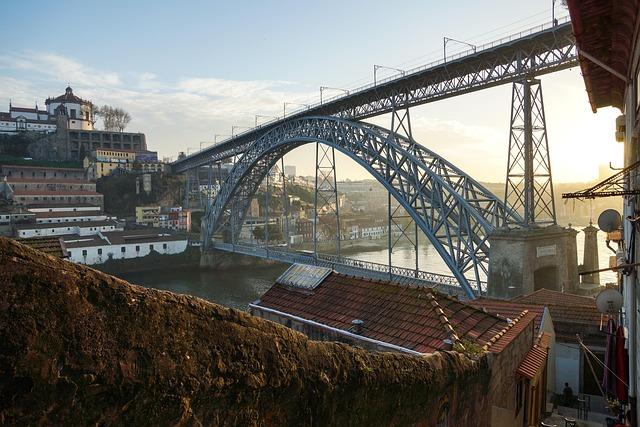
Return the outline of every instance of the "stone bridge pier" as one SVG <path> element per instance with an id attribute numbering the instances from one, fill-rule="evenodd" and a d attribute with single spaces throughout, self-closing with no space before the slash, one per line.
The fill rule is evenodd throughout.
<path id="1" fill-rule="evenodd" d="M 576 237 L 577 230 L 554 225 L 542 228 L 535 227 L 523 228 L 498 228 L 489 236 L 490 250 L 489 270 L 487 294 L 491 298 L 509 299 L 522 294 L 526 294 L 542 288 L 560 291 L 575 292 L 578 286 L 578 271 Z"/>

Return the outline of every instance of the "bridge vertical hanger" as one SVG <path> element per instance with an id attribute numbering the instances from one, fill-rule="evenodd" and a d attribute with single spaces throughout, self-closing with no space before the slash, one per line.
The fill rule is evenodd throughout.
<path id="1" fill-rule="evenodd" d="M 398 202 L 392 207 L 392 197 L 390 192 L 388 192 L 388 261 L 390 277 L 392 279 L 393 252 L 395 247 L 407 241 L 413 248 L 415 256 L 415 276 L 417 277 L 419 270 L 419 248 L 418 225 Z M 389 138 L 394 138 L 393 134 L 399 135 L 407 138 L 410 146 L 406 147 L 412 154 L 416 153 L 415 146 L 416 142 L 413 138 L 412 133 L 409 108 L 397 108 L 394 101 L 394 107 L 391 113 L 391 129 L 393 133 Z M 387 145 L 387 154 L 388 158 L 392 158 L 391 151 Z M 387 165 L 387 173 L 390 177 L 391 170 L 389 165 Z M 405 159 L 394 159 L 398 163 L 403 162 Z M 414 209 L 418 206 L 414 203 Z M 417 177 L 417 170 L 415 174 Z"/>
<path id="2" fill-rule="evenodd" d="M 265 248 L 268 259 L 269 247 L 269 211 L 270 193 L 269 180 L 272 170 L 268 170 L 266 175 L 265 182 L 265 199 L 264 204 L 265 208 L 264 210 L 265 212 L 263 234 L 265 242 Z"/>
<path id="3" fill-rule="evenodd" d="M 332 235 L 335 240 L 335 247 L 338 258 L 340 257 L 341 242 L 340 235 L 339 204 L 335 164 L 335 151 L 333 147 L 316 142 L 316 166 L 314 212 L 314 254 L 317 259 L 318 251 L 318 242 L 319 234 L 328 240 Z M 321 226 L 319 220 L 319 213 L 324 211 L 326 216 L 331 215 L 335 215 L 335 224 L 332 220 L 327 221 Z"/>
<path id="4" fill-rule="evenodd" d="M 287 187 L 285 171 L 284 162 L 284 155 L 281 159 L 281 166 L 282 188 L 283 204 L 282 211 L 283 209 L 284 229 L 285 233 L 284 233 L 287 249 L 290 250 L 290 239 L 289 220 L 290 214 L 289 199 L 287 193 Z"/>
<path id="5" fill-rule="evenodd" d="M 556 224 L 556 216 L 549 151 L 541 83 L 539 79 L 527 78 L 513 83 L 509 146 L 507 173 L 505 188 L 505 204 L 509 207 L 522 215 L 522 221 L 517 224 L 525 228 L 538 225 L 544 226 Z"/>

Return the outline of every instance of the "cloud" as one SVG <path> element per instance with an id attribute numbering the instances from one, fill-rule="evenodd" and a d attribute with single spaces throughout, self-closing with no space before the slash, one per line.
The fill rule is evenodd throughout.
<path id="1" fill-rule="evenodd" d="M 24 52 L 0 54 L 0 99 L 13 100 L 15 104 L 32 105 L 35 99 L 42 103 L 46 97 L 61 94 L 69 81 L 77 95 L 90 100 L 98 105 L 107 104 L 121 107 L 129 111 L 133 118 L 128 130 L 146 133 L 149 146 L 165 155 L 175 156 L 178 151 L 186 151 L 188 147 L 197 146 L 200 141 L 212 140 L 214 133 L 229 134 L 233 125 L 248 126 L 254 124 L 254 114 L 278 116 L 284 101 L 294 101 L 315 96 L 294 82 L 262 80 L 234 80 L 214 78 L 185 76 L 174 81 L 164 81 L 156 73 L 144 70 L 133 73 L 121 73 L 93 68 L 74 59 L 48 52 L 24 51 Z"/>

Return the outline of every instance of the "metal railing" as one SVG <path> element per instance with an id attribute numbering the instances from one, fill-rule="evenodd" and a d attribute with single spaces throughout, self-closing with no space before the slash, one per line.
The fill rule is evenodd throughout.
<path id="1" fill-rule="evenodd" d="M 344 98 L 356 96 L 360 93 L 381 85 L 394 81 L 411 77 L 416 74 L 441 65 L 467 57 L 476 55 L 499 46 L 561 25 L 570 22 L 570 15 L 559 18 L 556 23 L 552 22 L 547 22 L 477 46 L 475 49 L 472 48 L 455 53 L 448 56 L 407 70 L 403 73 L 398 72 L 387 77 L 344 92 L 323 100 L 322 102 L 306 103 L 304 108 L 299 108 L 294 110 L 284 118 L 277 117 L 264 122 L 256 127 L 250 128 L 231 137 L 228 137 L 218 143 L 205 148 L 205 150 L 228 142 L 234 139 L 242 137 L 253 132 L 257 129 L 277 123 L 281 121 L 320 107 L 337 100 Z M 202 149 L 186 157 L 187 158 L 197 155 Z"/>
<path id="2" fill-rule="evenodd" d="M 401 283 L 422 285 L 432 287 L 446 294 L 458 296 L 465 299 L 466 294 L 454 276 L 395 266 L 384 264 L 327 254 L 319 254 L 315 257 L 313 253 L 283 251 L 284 247 L 274 246 L 268 248 L 250 245 L 226 243 L 214 241 L 211 246 L 219 250 L 263 258 L 272 259 L 288 263 L 298 263 L 329 268 L 339 273 L 379 280 L 388 280 Z M 486 292 L 486 283 L 481 281 L 481 289 Z M 469 279 L 469 282 L 477 288 L 475 281 Z"/>

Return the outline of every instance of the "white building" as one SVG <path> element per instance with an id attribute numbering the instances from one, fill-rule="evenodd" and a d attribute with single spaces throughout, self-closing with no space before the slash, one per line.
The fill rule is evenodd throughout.
<path id="1" fill-rule="evenodd" d="M 21 224 L 14 227 L 16 238 L 27 238 L 53 236 L 59 236 L 67 234 L 76 234 L 82 236 L 94 235 L 100 232 L 121 231 L 124 229 L 123 225 L 112 220 L 107 220 L 103 221 L 94 221 L 55 223 Z"/>
<path id="2" fill-rule="evenodd" d="M 27 210 L 34 213 L 53 212 L 91 212 L 97 215 L 101 212 L 101 207 L 96 205 L 88 204 L 74 204 L 62 206 L 48 205 L 31 205 Z"/>
<path id="3" fill-rule="evenodd" d="M 184 252 L 187 247 L 187 237 L 178 235 L 160 232 L 156 230 L 142 229 L 144 230 L 133 230 L 101 233 L 90 236 L 70 235 L 62 236 L 71 261 L 82 264 L 91 265 L 101 264 L 110 259 L 127 259 L 143 257 L 149 255 L 152 251 L 161 254 L 178 254 Z"/>
<path id="4" fill-rule="evenodd" d="M 83 99 L 73 94 L 72 87 L 67 87 L 64 94 L 54 98 L 48 98 L 45 102 L 47 107 L 47 111 L 50 116 L 57 116 L 64 113 L 68 121 L 68 129 L 87 130 L 93 130 L 94 117 L 93 114 L 93 104 L 89 101 Z"/>
<path id="5" fill-rule="evenodd" d="M 15 107 L 10 103 L 8 112 L 0 112 L 0 133 L 6 133 L 11 134 L 24 131 L 28 131 L 44 133 L 51 133 L 56 132 L 59 118 L 66 120 L 68 129 L 83 130 L 93 130 L 94 119 L 92 103 L 73 94 L 72 87 L 67 87 L 64 94 L 54 98 L 48 98 L 45 102 L 47 109 L 41 111 L 36 103 L 35 108 Z"/>
<path id="6" fill-rule="evenodd" d="M 84 222 L 89 221 L 93 222 L 100 221 L 104 221 L 115 218 L 109 216 L 98 211 L 81 211 L 79 212 L 41 212 L 35 213 L 35 218 L 36 224 L 48 224 L 63 223 Z"/>

